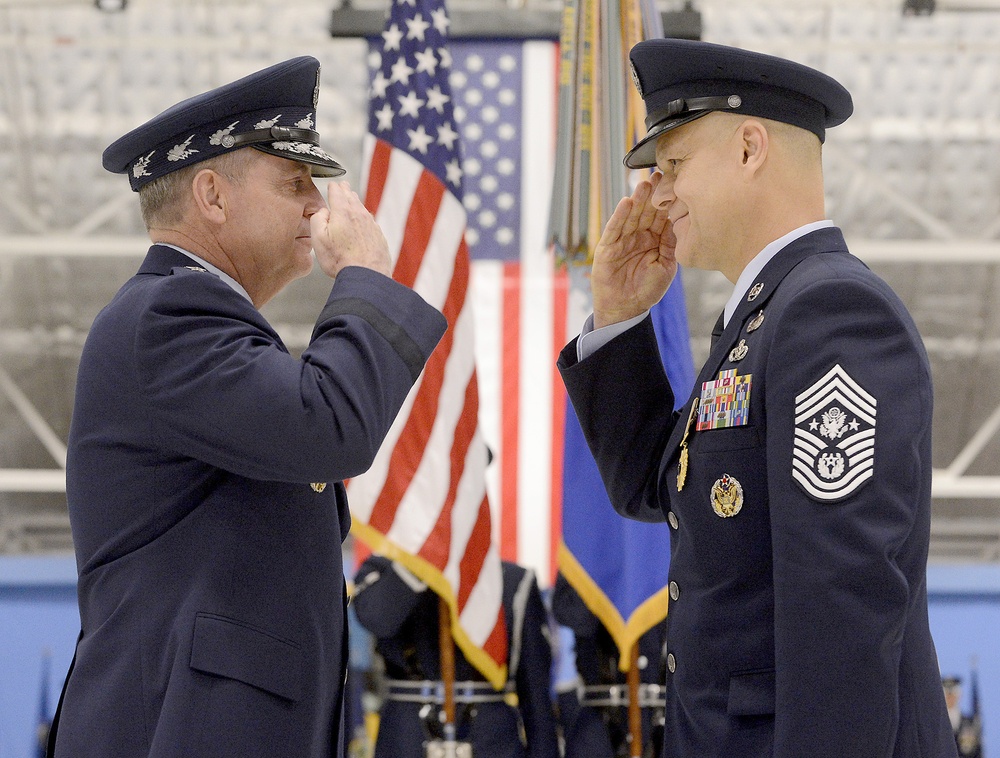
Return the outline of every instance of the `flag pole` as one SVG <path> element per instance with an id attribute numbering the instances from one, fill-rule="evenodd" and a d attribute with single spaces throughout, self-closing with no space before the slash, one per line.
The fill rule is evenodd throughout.
<path id="1" fill-rule="evenodd" d="M 456 738 L 456 713 L 454 687 L 455 677 L 455 652 L 451 634 L 450 611 L 448 604 L 440 595 L 438 599 L 439 615 L 439 631 L 441 680 L 443 684 L 443 702 L 445 719 L 443 727 L 444 731 L 444 738 L 446 742 L 454 742 Z"/>
<path id="2" fill-rule="evenodd" d="M 640 679 L 638 662 L 639 654 L 639 643 L 637 639 L 632 645 L 630 653 L 630 664 L 627 673 L 628 699 L 628 718 L 630 738 L 630 758 L 641 758 L 643 749 L 641 713 L 641 705 L 639 701 Z"/>

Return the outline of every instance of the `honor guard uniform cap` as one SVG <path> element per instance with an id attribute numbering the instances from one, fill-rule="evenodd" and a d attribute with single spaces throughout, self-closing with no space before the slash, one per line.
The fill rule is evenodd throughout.
<path id="1" fill-rule="evenodd" d="M 302 56 L 282 62 L 215 89 L 180 102 L 118 139 L 103 152 L 103 167 L 114 173 L 127 173 L 134 192 L 150 182 L 175 170 L 248 146 L 273 155 L 308 164 L 314 177 L 333 177 L 345 174 L 345 169 L 320 146 L 315 124 L 319 90 L 320 63 L 314 57 Z"/>
<path id="2" fill-rule="evenodd" d="M 674 39 L 651 39 L 639 43 L 630 50 L 632 78 L 646 106 L 646 135 L 625 155 L 624 164 L 630 168 L 654 167 L 657 138 L 666 132 L 714 111 L 728 112 L 780 121 L 811 131 L 823 142 L 826 129 L 844 122 L 853 112 L 852 96 L 840 83 L 822 72 L 785 59 L 732 47 L 697 41 Z"/>

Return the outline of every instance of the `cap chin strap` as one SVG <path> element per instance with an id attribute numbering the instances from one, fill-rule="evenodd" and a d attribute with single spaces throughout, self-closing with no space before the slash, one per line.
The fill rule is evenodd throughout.
<path id="1" fill-rule="evenodd" d="M 278 126 L 267 128 L 259 129 L 235 135 L 230 134 L 223 137 L 221 141 L 222 145 L 227 148 L 251 145 L 264 142 L 283 141 L 294 141 L 308 143 L 319 146 L 319 133 L 309 129 Z"/>
<path id="2" fill-rule="evenodd" d="M 647 130 L 666 120 L 680 117 L 701 111 L 724 110 L 732 110 L 740 107 L 742 100 L 740 96 L 735 95 L 692 98 L 680 98 L 669 102 L 665 107 L 652 112 L 645 119 Z"/>

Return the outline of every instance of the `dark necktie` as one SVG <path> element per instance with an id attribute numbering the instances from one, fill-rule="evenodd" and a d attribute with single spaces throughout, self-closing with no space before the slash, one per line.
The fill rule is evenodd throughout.
<path id="1" fill-rule="evenodd" d="M 722 334 L 724 330 L 724 311 L 720 315 L 712 330 L 711 337 L 711 349 L 714 349 L 715 343 Z"/>

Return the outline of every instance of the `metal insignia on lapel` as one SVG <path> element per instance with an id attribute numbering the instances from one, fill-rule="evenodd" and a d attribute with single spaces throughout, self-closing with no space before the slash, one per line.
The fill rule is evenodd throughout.
<path id="1" fill-rule="evenodd" d="M 738 362 L 745 358 L 748 352 L 748 348 L 746 344 L 745 340 L 741 339 L 738 345 L 731 350 L 728 357 L 730 362 Z"/>
<path id="2" fill-rule="evenodd" d="M 753 285 L 748 294 L 747 299 L 748 302 L 751 302 L 757 298 L 763 289 L 764 286 L 762 282 L 758 282 Z"/>
<path id="3" fill-rule="evenodd" d="M 322 493 L 325 489 L 328 483 L 324 482 L 318 482 L 316 483 L 311 483 L 310 485 L 313 490 L 317 493 Z"/>
<path id="4" fill-rule="evenodd" d="M 741 510 L 744 498 L 741 484 L 732 476 L 725 474 L 712 485 L 711 498 L 713 509 L 719 517 L 726 518 L 734 516 Z"/>
<path id="5" fill-rule="evenodd" d="M 193 271 L 200 272 L 204 272 L 208 273 L 206 269 L 200 266 L 184 266 L 184 268 Z"/>
<path id="6" fill-rule="evenodd" d="M 764 320 L 764 312 L 762 309 L 748 324 L 747 329 L 747 333 L 753 332 L 761 326 Z"/>
<path id="7" fill-rule="evenodd" d="M 838 364 L 811 386 L 795 398 L 794 435 L 792 453 L 792 476 L 809 496 L 820 501 L 835 501 L 849 496 L 873 476 L 877 400 L 866 391 Z"/>

